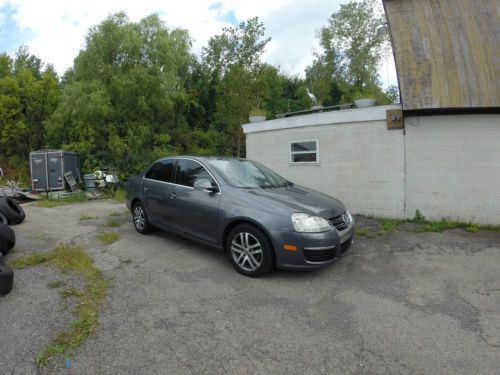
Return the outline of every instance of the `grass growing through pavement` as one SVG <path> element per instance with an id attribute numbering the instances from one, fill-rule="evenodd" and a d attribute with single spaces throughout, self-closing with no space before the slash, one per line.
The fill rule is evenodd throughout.
<path id="1" fill-rule="evenodd" d="M 32 203 L 34 206 L 51 208 L 66 205 L 77 203 L 88 202 L 86 195 L 82 192 L 83 193 L 76 193 L 59 198 L 51 198 L 39 200 Z"/>
<path id="2" fill-rule="evenodd" d="M 403 222 L 403 221 L 395 219 L 383 219 L 381 224 L 383 229 L 387 233 L 395 231 L 398 225 Z"/>
<path id="3" fill-rule="evenodd" d="M 369 238 L 373 238 L 377 236 L 377 232 L 373 232 L 366 228 L 360 227 L 356 227 L 355 234 L 356 232 L 356 236 L 360 236 Z"/>
<path id="4" fill-rule="evenodd" d="M 390 218 L 381 219 L 381 225 L 384 231 L 388 233 L 395 231 L 400 224 L 407 223 L 412 223 L 416 224 L 415 231 L 418 232 L 435 232 L 439 233 L 446 230 L 457 229 L 462 229 L 472 233 L 475 233 L 481 231 L 500 231 L 500 225 L 480 225 L 472 223 L 466 223 L 448 220 L 443 218 L 441 221 L 429 221 L 421 214 L 419 210 L 416 210 L 414 218 L 410 219 L 388 219 Z M 378 234 L 361 227 L 356 227 L 356 234 L 360 236 L 370 237 L 373 233 L 374 235 Z M 372 217 L 364 216 L 367 218 L 374 218 Z"/>
<path id="5" fill-rule="evenodd" d="M 80 219 L 81 221 L 88 220 L 96 219 L 97 217 L 98 216 L 94 216 L 88 215 L 87 211 L 85 211 L 80 214 Z"/>
<path id="6" fill-rule="evenodd" d="M 97 238 L 101 243 L 106 244 L 111 244 L 119 240 L 120 236 L 118 233 L 114 232 L 103 232 L 97 234 Z"/>
<path id="7" fill-rule="evenodd" d="M 64 329 L 58 332 L 46 348 L 37 354 L 36 360 L 39 367 L 45 366 L 52 357 L 56 355 L 70 356 L 74 350 L 80 346 L 92 332 L 98 324 L 97 316 L 109 283 L 93 265 L 92 259 L 87 255 L 81 246 L 69 244 L 58 245 L 54 250 L 46 253 L 38 253 L 15 259 L 8 263 L 10 267 L 19 269 L 38 264 L 45 263 L 53 266 L 64 272 L 73 272 L 83 277 L 85 281 L 84 290 L 78 290 L 74 288 L 69 288 L 61 292 L 61 295 L 66 296 L 72 295 L 79 299 L 74 312 L 75 320 Z"/>
<path id="8" fill-rule="evenodd" d="M 121 188 L 117 188 L 112 198 L 114 202 L 123 203 L 126 201 L 126 193 L 125 189 Z"/>
<path id="9" fill-rule="evenodd" d="M 112 211 L 108 213 L 108 216 L 120 216 L 127 213 L 129 211 L 124 211 L 125 210 L 121 211 Z"/>
<path id="10" fill-rule="evenodd" d="M 114 218 L 110 218 L 107 222 L 103 224 L 103 227 L 109 227 L 107 228 L 116 227 L 120 226 L 120 223 L 116 218 L 112 217 Z"/>

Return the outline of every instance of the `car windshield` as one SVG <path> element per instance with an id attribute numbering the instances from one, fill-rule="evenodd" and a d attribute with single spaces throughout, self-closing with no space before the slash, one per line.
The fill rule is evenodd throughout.
<path id="1" fill-rule="evenodd" d="M 280 188 L 289 186 L 289 182 L 275 172 L 260 164 L 249 160 L 237 159 L 212 159 L 207 161 L 226 181 L 229 185 L 240 188 Z"/>

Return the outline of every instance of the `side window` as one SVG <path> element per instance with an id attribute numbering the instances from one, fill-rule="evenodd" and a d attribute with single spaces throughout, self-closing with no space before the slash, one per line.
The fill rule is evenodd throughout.
<path id="1" fill-rule="evenodd" d="M 208 172 L 200 163 L 191 160 L 181 159 L 177 161 L 176 174 L 176 184 L 192 187 L 197 179 L 206 178 L 212 181 L 213 180 Z"/>
<path id="2" fill-rule="evenodd" d="M 315 163 L 319 162 L 319 146 L 317 140 L 309 140 L 307 141 L 294 141 L 290 143 L 290 161 L 293 165 L 293 163 Z"/>
<path id="3" fill-rule="evenodd" d="M 175 161 L 173 160 L 167 160 L 165 161 L 161 161 L 154 164 L 146 174 L 145 178 L 151 179 L 164 182 L 173 182 L 173 176 Z"/>

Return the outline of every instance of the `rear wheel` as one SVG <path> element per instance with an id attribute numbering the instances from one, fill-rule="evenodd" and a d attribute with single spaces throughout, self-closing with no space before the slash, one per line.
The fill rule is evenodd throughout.
<path id="1" fill-rule="evenodd" d="M 245 224 L 241 224 L 234 228 L 229 234 L 226 243 L 226 249 L 232 263 L 237 271 L 245 275 L 255 277 L 263 275 L 269 272 L 273 268 L 274 262 L 274 255 L 272 246 L 266 235 L 259 229 L 253 225 Z"/>
<path id="2" fill-rule="evenodd" d="M 153 228 L 149 222 L 147 215 L 142 203 L 138 202 L 133 205 L 132 214 L 134 226 L 137 231 L 142 234 L 146 234 L 152 231 Z"/>

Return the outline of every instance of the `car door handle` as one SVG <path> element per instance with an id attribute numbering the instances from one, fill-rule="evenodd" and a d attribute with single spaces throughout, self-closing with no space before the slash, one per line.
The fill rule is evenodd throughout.
<path id="1" fill-rule="evenodd" d="M 148 187 L 144 187 L 143 190 L 145 192 L 147 192 L 149 190 Z"/>
<path id="2" fill-rule="evenodd" d="M 170 199 L 175 199 L 176 198 L 176 194 L 174 193 L 173 192 L 170 196 Z"/>

